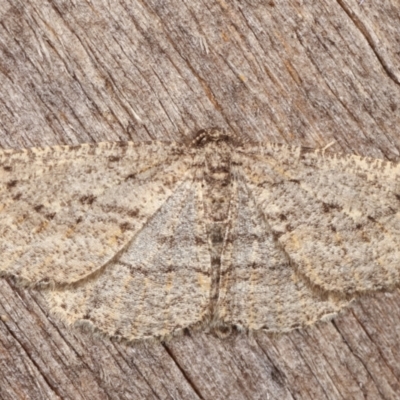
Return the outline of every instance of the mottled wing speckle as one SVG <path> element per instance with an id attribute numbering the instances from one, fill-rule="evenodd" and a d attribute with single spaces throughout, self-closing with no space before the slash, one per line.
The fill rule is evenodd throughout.
<path id="1" fill-rule="evenodd" d="M 188 170 L 188 158 L 180 154 L 178 146 L 165 144 L 101 143 L 96 145 L 83 145 L 75 147 L 60 147 L 44 149 L 32 149 L 20 151 L 7 150 L 0 153 L 0 251 L 2 258 L 0 265 L 0 273 L 17 276 L 23 282 L 33 285 L 40 282 L 68 284 L 88 276 L 112 260 L 130 241 L 146 222 L 165 202 L 183 181 Z"/>
<path id="2" fill-rule="evenodd" d="M 275 236 L 288 255 L 297 273 L 302 274 L 314 284 L 324 290 L 350 294 L 395 287 L 400 282 L 400 168 L 398 164 L 350 155 L 339 155 L 284 146 L 267 144 L 246 148 L 240 157 L 247 186 Z"/>
<path id="3" fill-rule="evenodd" d="M 208 311 L 210 286 L 210 257 L 206 235 L 201 223 L 203 216 L 197 185 L 186 180 L 173 194 L 134 239 L 116 261 L 107 265 L 102 273 L 71 288 L 46 290 L 45 295 L 52 309 L 69 323 L 84 322 L 98 328 L 110 336 L 118 336 L 131 340 L 139 338 L 164 337 L 202 321 Z"/>
<path id="4" fill-rule="evenodd" d="M 237 202 L 233 208 L 232 213 L 231 225 L 228 233 L 221 265 L 220 294 L 218 306 L 220 319 L 226 324 L 232 324 L 243 328 L 256 330 L 261 329 L 271 332 L 283 332 L 314 323 L 318 320 L 333 316 L 349 302 L 333 294 L 324 293 L 308 284 L 290 265 L 289 258 L 273 234 L 269 225 L 251 193 L 245 186 L 239 170 L 237 173 Z"/>

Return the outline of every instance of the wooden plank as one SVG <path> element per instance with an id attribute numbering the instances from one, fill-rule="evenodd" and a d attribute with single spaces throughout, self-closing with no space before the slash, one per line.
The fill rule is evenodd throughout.
<path id="1" fill-rule="evenodd" d="M 400 93 L 398 8 L 394 2 L 358 0 L 277 2 L 256 0 L 240 1 L 202 1 L 66 0 L 0 0 L 0 145 L 9 148 L 117 140 L 183 140 L 199 129 L 212 126 L 228 127 L 244 138 L 322 147 L 334 141 L 333 150 L 398 160 L 400 145 Z M 0 283 L 0 398 L 7 399 L 293 399 L 394 399 L 400 398 L 400 294 L 396 292 L 366 296 L 333 321 L 281 336 L 271 337 L 262 332 L 249 336 L 238 332 L 225 341 L 206 333 L 193 331 L 164 343 L 148 342 L 128 346 L 76 328 L 66 327 L 48 314 L 40 295 L 15 287 L 11 281 L 2 279 Z"/>

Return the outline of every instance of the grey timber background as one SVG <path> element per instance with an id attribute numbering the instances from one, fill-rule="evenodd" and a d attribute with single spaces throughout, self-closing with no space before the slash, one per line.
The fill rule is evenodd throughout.
<path id="1" fill-rule="evenodd" d="M 185 140 L 199 129 L 216 125 L 231 129 L 242 137 L 316 147 L 322 147 L 334 142 L 333 150 L 394 160 L 400 159 L 400 4 L 395 0 L 279 1 L 239 0 L 0 0 L 0 146 L 8 148 L 123 140 Z M 166 343 L 146 342 L 129 346 L 64 326 L 48 314 L 40 295 L 15 287 L 11 281 L 2 279 L 0 283 L 0 399 L 211 399 L 400 399 L 400 296 L 398 292 L 375 294 L 361 299 L 332 321 L 275 338 L 261 332 L 250 337 L 239 333 L 225 341 L 201 332 L 191 332 Z"/>

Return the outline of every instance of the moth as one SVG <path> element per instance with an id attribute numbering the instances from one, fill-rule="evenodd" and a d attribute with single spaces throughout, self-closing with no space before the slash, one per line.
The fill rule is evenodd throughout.
<path id="1" fill-rule="evenodd" d="M 242 142 L 233 134 L 218 128 L 201 130 L 190 144 L 156 142 L 142 143 L 124 142 L 0 151 L 0 274 L 42 292 L 50 310 L 68 324 L 86 324 L 109 336 L 133 340 L 156 337 L 164 338 L 190 327 L 213 329 L 222 334 L 234 326 L 240 329 L 284 332 L 312 324 L 321 319 L 331 318 L 357 296 L 373 291 L 394 289 L 399 282 L 400 238 L 400 169 L 397 163 L 278 144 Z"/>

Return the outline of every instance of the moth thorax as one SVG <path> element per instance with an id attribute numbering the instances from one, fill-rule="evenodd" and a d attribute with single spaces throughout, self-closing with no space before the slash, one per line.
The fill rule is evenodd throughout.
<path id="1" fill-rule="evenodd" d="M 219 222 L 227 220 L 232 189 L 231 186 L 231 160 L 229 148 L 227 149 L 222 146 L 217 146 L 218 142 L 213 146 L 208 146 L 205 156 L 206 156 L 206 167 L 204 173 L 204 186 L 206 202 L 205 201 L 207 220 L 212 221 Z"/>
<path id="2" fill-rule="evenodd" d="M 206 169 L 206 174 L 208 182 L 215 181 L 217 185 L 218 183 L 225 184 L 229 183 L 230 177 L 231 155 L 230 148 L 226 143 L 222 142 L 223 143 L 212 143 L 205 149 Z"/>

